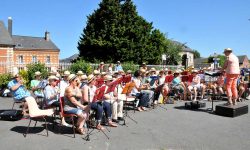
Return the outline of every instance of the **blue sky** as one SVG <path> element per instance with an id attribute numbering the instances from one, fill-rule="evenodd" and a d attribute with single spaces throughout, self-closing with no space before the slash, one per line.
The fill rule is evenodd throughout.
<path id="1" fill-rule="evenodd" d="M 223 49 L 229 47 L 233 49 L 236 55 L 247 55 L 250 60 L 250 6 L 250 0 L 243 0 L 239 1 L 233 0 L 134 0 L 139 15 L 143 16 L 147 21 L 152 22 L 154 27 L 161 30 L 169 38 L 184 43 L 191 48 L 199 51 L 204 58 L 214 53 L 222 54 Z M 102 0 L 1 0 L 0 19 L 4 22 L 7 27 L 7 19 L 10 15 L 13 20 L 13 35 L 22 35 L 42 37 L 47 29 L 50 33 L 53 41 L 61 51 L 60 54 L 60 58 L 66 58 L 78 52 L 77 47 L 77 43 L 85 25 L 86 27 L 87 16 L 92 13 L 96 9 L 100 7 L 98 5 Z"/>

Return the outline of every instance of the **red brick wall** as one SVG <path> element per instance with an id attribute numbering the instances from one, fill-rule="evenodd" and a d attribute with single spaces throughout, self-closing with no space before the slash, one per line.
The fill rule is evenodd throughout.
<path id="1" fill-rule="evenodd" d="M 24 64 L 31 63 L 32 63 L 32 56 L 36 56 L 38 61 L 40 61 L 42 63 L 46 63 L 46 57 L 49 56 L 50 56 L 50 63 L 59 63 L 59 51 L 51 50 L 14 50 L 14 62 L 17 63 L 18 63 L 18 56 L 20 55 L 24 56 L 23 57 Z"/>

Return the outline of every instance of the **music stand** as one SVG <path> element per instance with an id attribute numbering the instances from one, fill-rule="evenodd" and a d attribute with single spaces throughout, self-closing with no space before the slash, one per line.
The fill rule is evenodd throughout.
<path id="1" fill-rule="evenodd" d="M 133 82 L 128 82 L 130 83 L 126 83 L 125 87 L 123 89 L 122 94 L 125 94 L 126 96 L 125 102 L 127 105 L 128 102 L 127 97 L 128 99 L 127 95 L 129 95 L 134 87 L 135 87 L 135 83 Z M 136 121 L 132 118 L 129 116 L 128 111 L 128 106 L 126 106 L 124 117 L 124 124 L 122 125 L 126 125 L 126 118 L 128 117 L 129 118 L 136 123 L 138 122 Z M 134 113 L 135 111 L 135 105 L 134 107 Z"/>
<path id="2" fill-rule="evenodd" d="M 101 86 L 101 87 L 96 89 L 95 94 L 92 100 L 92 103 L 102 101 L 103 99 L 104 94 L 105 92 L 106 86 Z M 93 130 L 90 132 L 89 133 L 89 128 L 88 126 L 87 134 L 85 138 L 83 138 L 87 140 L 85 141 L 90 141 L 90 137 L 89 137 L 91 133 Z M 109 139 L 108 135 L 102 130 L 101 130 L 104 135 L 105 135 L 107 139 Z M 87 96 L 90 98 L 90 95 Z"/>
<path id="3" fill-rule="evenodd" d="M 212 82 L 212 78 L 219 76 L 220 76 L 221 73 L 219 72 L 205 72 L 205 75 L 208 75 L 210 80 L 210 84 Z M 215 111 L 213 109 L 213 102 L 214 102 L 213 98 L 211 98 L 212 104 L 212 106 L 210 110 L 211 110 L 211 112 Z M 213 93 L 214 98 L 215 96 L 215 94 Z"/>
<path id="4" fill-rule="evenodd" d="M 100 88 L 96 89 L 95 94 L 93 98 L 92 103 L 94 102 L 98 102 L 103 100 L 103 97 L 105 92 L 106 86 L 101 86 Z"/>
<path id="5" fill-rule="evenodd" d="M 104 79 L 102 78 L 98 78 L 100 79 L 96 79 L 96 86 L 97 88 L 101 87 L 104 83 Z"/>

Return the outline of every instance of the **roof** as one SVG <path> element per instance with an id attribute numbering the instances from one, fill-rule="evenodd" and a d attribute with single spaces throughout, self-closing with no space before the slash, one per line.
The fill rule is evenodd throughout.
<path id="1" fill-rule="evenodd" d="M 208 63 L 208 58 L 197 58 L 195 59 L 194 60 L 194 64 Z"/>
<path id="2" fill-rule="evenodd" d="M 4 22 L 2 21 L 0 21 L 0 45 L 9 45 L 13 46 L 14 44 L 14 43 L 8 31 L 4 25 Z"/>
<path id="3" fill-rule="evenodd" d="M 79 54 L 75 54 L 67 58 L 63 59 L 60 60 L 60 62 L 68 63 L 72 62 L 72 61 L 77 59 L 79 56 Z"/>
<path id="4" fill-rule="evenodd" d="M 192 52 L 193 54 L 193 50 L 187 46 L 186 47 L 186 43 L 182 43 L 177 41 L 171 41 L 175 44 L 183 46 L 182 47 L 183 52 Z"/>
<path id="5" fill-rule="evenodd" d="M 29 49 L 36 50 L 34 49 L 41 50 L 39 49 L 48 50 L 58 50 L 59 52 L 59 48 L 50 40 L 46 41 L 44 37 L 37 37 L 25 36 L 13 35 L 12 38 L 16 47 L 14 48 L 19 49 L 23 49 L 27 50 Z"/>
<path id="6" fill-rule="evenodd" d="M 243 62 L 246 57 L 248 61 L 247 55 L 240 55 L 242 56 L 237 56 L 239 60 L 239 63 L 243 63 Z"/>

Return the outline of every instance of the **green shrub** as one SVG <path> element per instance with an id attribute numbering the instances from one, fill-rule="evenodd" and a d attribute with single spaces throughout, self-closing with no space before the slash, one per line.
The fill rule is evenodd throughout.
<path id="1" fill-rule="evenodd" d="M 8 73 L 4 74 L 0 74 L 0 88 L 3 89 L 1 88 L 6 88 L 8 84 L 9 81 L 11 81 L 11 74 L 6 74 Z"/>
<path id="2" fill-rule="evenodd" d="M 123 68 L 123 69 L 126 73 L 127 70 L 132 70 L 130 71 L 134 72 L 139 69 L 138 65 L 136 65 L 132 62 L 125 62 L 121 64 Z"/>
<path id="3" fill-rule="evenodd" d="M 25 80 L 26 84 L 24 84 L 28 87 L 26 88 L 30 88 L 30 83 L 32 79 L 33 81 L 34 77 L 36 71 L 40 71 L 41 73 L 41 78 L 44 79 L 48 76 L 48 72 L 46 68 L 45 64 L 39 62 L 37 63 L 28 64 L 27 66 L 27 70 L 26 74 L 24 71 L 22 76 L 26 81 Z"/>
<path id="4" fill-rule="evenodd" d="M 93 70 L 90 64 L 85 61 L 81 59 L 79 60 L 78 60 L 74 63 L 72 64 L 69 70 L 73 73 L 77 73 L 77 71 L 81 71 L 80 70 L 87 74 L 88 74 L 92 73 L 92 69 Z"/>

